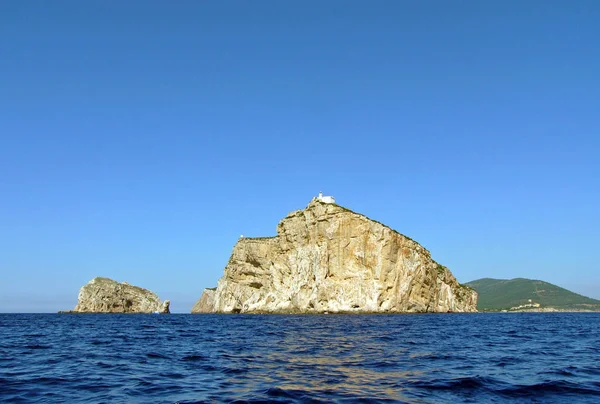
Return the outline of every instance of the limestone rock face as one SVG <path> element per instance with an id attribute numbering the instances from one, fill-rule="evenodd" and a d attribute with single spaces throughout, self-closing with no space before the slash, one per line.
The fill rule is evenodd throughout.
<path id="1" fill-rule="evenodd" d="M 477 294 L 473 289 L 460 285 L 448 269 L 432 260 L 429 252 L 416 242 L 384 225 L 335 204 L 326 203 L 313 199 L 306 209 L 292 212 L 278 224 L 276 238 L 239 238 L 216 290 L 206 289 L 191 313 L 221 312 L 226 313 L 312 313 L 337 312 L 476 312 Z"/>
<path id="2" fill-rule="evenodd" d="M 126 282 L 120 283 L 107 278 L 97 277 L 92 280 L 81 288 L 78 297 L 78 303 L 73 312 L 104 313 L 151 313 L 155 312 L 164 313 L 169 313 L 170 300 L 161 301 L 156 294 L 146 289 L 131 285 Z"/>
<path id="3" fill-rule="evenodd" d="M 195 303 L 192 309 L 192 313 L 210 313 L 214 312 L 214 302 L 215 292 L 216 288 L 208 288 L 203 291 L 202 297 Z"/>

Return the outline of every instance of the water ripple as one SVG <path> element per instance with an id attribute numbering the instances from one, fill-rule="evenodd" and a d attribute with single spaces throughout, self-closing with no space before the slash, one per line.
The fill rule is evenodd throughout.
<path id="1" fill-rule="evenodd" d="M 0 402 L 164 402 L 173 403 L 236 402 L 410 402 L 435 403 L 516 401 L 521 402 L 600 402 L 600 366 L 597 359 L 600 348 L 600 313 L 533 313 L 529 314 L 294 316 L 230 315 L 110 315 L 0 315 Z"/>

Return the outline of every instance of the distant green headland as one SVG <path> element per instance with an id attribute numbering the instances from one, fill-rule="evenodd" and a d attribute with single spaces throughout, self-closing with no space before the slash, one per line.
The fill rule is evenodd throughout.
<path id="1" fill-rule="evenodd" d="M 477 291 L 479 295 L 477 309 L 481 311 L 600 311 L 600 301 L 583 296 L 547 282 L 522 278 L 517 278 L 509 280 L 484 278 L 465 283 L 470 287 Z"/>

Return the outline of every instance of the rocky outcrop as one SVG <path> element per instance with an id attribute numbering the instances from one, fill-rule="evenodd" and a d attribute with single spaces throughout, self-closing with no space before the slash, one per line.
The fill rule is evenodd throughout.
<path id="1" fill-rule="evenodd" d="M 306 209 L 292 212 L 278 224 L 276 238 L 239 238 L 216 289 L 206 289 L 191 313 L 308 313 L 341 312 L 476 312 L 477 294 L 473 289 L 459 284 L 450 271 L 433 260 L 429 252 L 418 243 L 382 224 L 337 205 L 313 199 Z"/>
<path id="2" fill-rule="evenodd" d="M 192 313 L 210 313 L 214 312 L 214 301 L 216 288 L 208 288 L 203 291 L 200 299 L 196 302 L 192 309 Z"/>
<path id="3" fill-rule="evenodd" d="M 166 300 L 162 302 L 155 293 L 143 288 L 131 285 L 126 282 L 120 283 L 107 278 L 97 277 L 92 280 L 81 288 L 78 297 L 78 303 L 73 312 L 80 313 L 169 313 L 170 300 Z"/>

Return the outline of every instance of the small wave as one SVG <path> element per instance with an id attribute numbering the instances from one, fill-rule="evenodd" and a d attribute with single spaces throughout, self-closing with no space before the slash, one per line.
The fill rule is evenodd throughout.
<path id="1" fill-rule="evenodd" d="M 25 348 L 34 350 L 43 349 L 49 349 L 52 347 L 47 345 L 31 344 L 33 345 L 26 345 Z"/>
<path id="2" fill-rule="evenodd" d="M 573 383 L 566 381 L 553 381 L 530 385 L 520 385 L 510 388 L 503 389 L 499 392 L 508 397 L 518 397 L 522 398 L 533 397 L 540 397 L 544 395 L 556 394 L 565 395 L 600 395 L 600 383 L 594 383 L 591 385 L 596 385 L 595 388 L 589 388 L 582 384 L 578 383 Z"/>
<path id="3" fill-rule="evenodd" d="M 180 330 L 176 330 L 176 331 L 180 337 L 197 337 L 198 335 L 197 333 L 192 330 L 184 329 L 178 329 Z"/>
<path id="4" fill-rule="evenodd" d="M 429 390 L 474 390 L 488 387 L 498 384 L 495 380 L 488 377 L 477 376 L 473 377 L 468 377 L 452 379 L 436 379 L 428 381 L 415 381 L 411 382 L 411 386 Z"/>
<path id="5" fill-rule="evenodd" d="M 94 393 L 106 391 L 106 389 L 111 389 L 112 385 L 108 383 L 97 382 L 91 383 L 87 382 L 89 383 L 81 384 L 79 388 L 86 391 L 87 392 Z"/>
<path id="6" fill-rule="evenodd" d="M 512 338 L 527 340 L 530 340 L 534 338 L 530 335 L 521 333 L 510 333 L 509 331 L 508 335 Z"/>
<path id="7" fill-rule="evenodd" d="M 239 368 L 230 367 L 222 369 L 224 370 L 221 371 L 226 374 L 240 374 L 247 373 L 248 371 L 247 369 Z"/>
<path id="8" fill-rule="evenodd" d="M 380 361 L 376 361 L 368 366 L 377 369 L 384 369 L 392 367 L 395 367 L 399 364 L 395 361 L 384 360 Z"/>
<path id="9" fill-rule="evenodd" d="M 263 391 L 263 394 L 269 397 L 278 398 L 282 398 L 297 399 L 299 398 L 296 393 L 292 391 L 288 391 L 277 387 L 272 387 Z"/>
<path id="10" fill-rule="evenodd" d="M 518 359 L 512 356 L 506 356 L 499 358 L 495 363 L 494 361 L 494 366 L 499 367 L 505 367 L 511 365 L 513 365 L 519 363 Z"/>
<path id="11" fill-rule="evenodd" d="M 555 375 L 571 377 L 575 377 L 577 375 L 576 374 L 566 369 L 552 369 L 554 370 L 550 370 L 546 371 L 540 373 L 544 374 Z"/>
<path id="12" fill-rule="evenodd" d="M 108 345 L 112 343 L 110 340 L 93 340 L 89 342 L 91 343 L 89 344 L 96 345 Z"/>
<path id="13" fill-rule="evenodd" d="M 185 361 L 202 361 L 208 359 L 204 356 L 202 355 L 187 355 L 189 356 L 185 356 L 180 360 Z"/>
<path id="14" fill-rule="evenodd" d="M 158 353 L 151 352 L 146 354 L 146 356 L 149 358 L 168 359 L 170 359 L 170 358 L 164 355 Z"/>
<path id="15" fill-rule="evenodd" d="M 184 374 L 178 373 L 161 373 L 160 376 L 168 379 L 172 379 L 176 380 L 183 379 L 186 377 Z"/>
<path id="16" fill-rule="evenodd" d="M 36 383 L 49 385 L 53 385 L 63 383 L 68 380 L 67 379 L 59 377 L 38 377 L 40 378 L 31 379 L 30 382 L 32 383 Z"/>
<path id="17" fill-rule="evenodd" d="M 585 367 L 580 369 L 580 372 L 585 374 L 592 375 L 600 375 L 600 368 L 598 367 Z"/>
<path id="18" fill-rule="evenodd" d="M 265 335 L 270 336 L 284 337 L 285 335 L 285 333 L 281 331 L 267 331 L 265 334 Z"/>
<path id="19" fill-rule="evenodd" d="M 411 359 L 427 360 L 444 361 L 450 361 L 454 359 L 455 359 L 455 357 L 449 354 L 433 353 L 416 353 L 418 354 L 413 354 L 411 355 Z"/>

